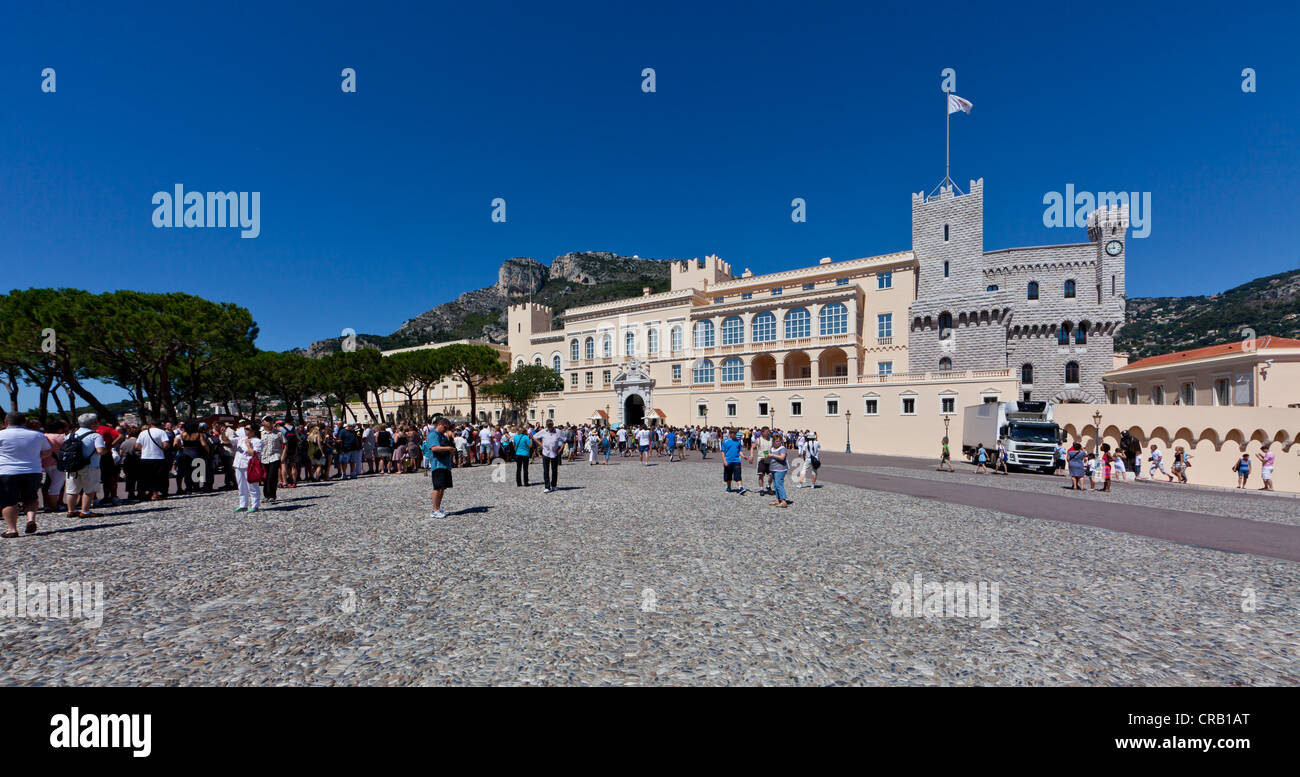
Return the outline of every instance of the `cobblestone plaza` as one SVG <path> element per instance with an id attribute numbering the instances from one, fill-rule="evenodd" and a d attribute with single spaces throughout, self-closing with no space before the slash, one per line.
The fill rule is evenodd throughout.
<path id="1" fill-rule="evenodd" d="M 1177 511 L 1188 520 L 1219 520 L 1277 532 L 1300 532 L 1296 499 L 1153 485 L 1119 486 L 1112 495 L 1066 492 L 1063 479 L 938 474 L 904 458 L 880 465 L 845 455 L 822 468 L 824 488 L 792 489 L 790 509 L 770 507 L 768 497 L 724 493 L 717 463 L 617 460 L 607 467 L 565 462 L 556 494 L 494 481 L 491 466 L 456 470 L 445 520 L 428 519 L 428 478 L 410 474 L 302 486 L 254 517 L 230 517 L 230 496 L 199 496 L 105 510 L 93 525 L 46 516 L 39 535 L 3 545 L 5 570 L 30 580 L 103 582 L 105 601 L 102 626 L 73 619 L 0 618 L 3 685 L 363 685 L 517 684 L 522 685 L 896 685 L 1243 685 L 1296 683 L 1300 565 L 1265 553 L 1232 552 L 1092 526 L 1071 521 L 1105 509 Z M 997 623 L 975 617 L 922 617 L 897 613 L 898 588 L 918 578 L 997 585 Z M 1006 503 L 1008 512 L 964 505 L 929 489 L 936 486 Z M 856 472 L 894 480 L 921 496 L 849 485 Z M 1023 499 L 1055 500 L 1045 516 L 1024 516 Z"/>

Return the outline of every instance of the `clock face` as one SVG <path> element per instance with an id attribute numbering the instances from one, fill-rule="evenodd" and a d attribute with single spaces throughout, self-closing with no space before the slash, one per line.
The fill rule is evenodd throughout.
<path id="1" fill-rule="evenodd" d="M 1106 246 L 1106 252 L 1112 256 L 1117 256 L 1122 250 L 1123 246 L 1121 242 L 1117 240 L 1110 240 Z"/>

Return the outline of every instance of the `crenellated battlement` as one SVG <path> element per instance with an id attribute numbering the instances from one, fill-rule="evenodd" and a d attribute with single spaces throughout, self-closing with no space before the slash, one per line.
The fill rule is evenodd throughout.
<path id="1" fill-rule="evenodd" d="M 1104 235 L 1113 234 L 1117 231 L 1122 233 L 1127 231 L 1130 225 L 1128 205 L 1107 205 L 1091 212 L 1087 218 L 1087 226 L 1089 239 L 1094 242 L 1101 239 Z"/>

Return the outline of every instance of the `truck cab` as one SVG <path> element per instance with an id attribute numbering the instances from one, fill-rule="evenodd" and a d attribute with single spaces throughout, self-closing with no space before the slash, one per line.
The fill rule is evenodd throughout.
<path id="1" fill-rule="evenodd" d="M 1054 451 L 1060 440 L 1060 428 L 1053 420 L 1052 404 L 1047 402 L 1010 401 L 997 403 L 987 403 L 965 408 L 962 451 L 969 458 L 973 458 L 977 445 L 982 444 L 993 456 L 1000 439 L 1006 444 L 1009 465 L 1051 472 L 1054 465 Z"/>

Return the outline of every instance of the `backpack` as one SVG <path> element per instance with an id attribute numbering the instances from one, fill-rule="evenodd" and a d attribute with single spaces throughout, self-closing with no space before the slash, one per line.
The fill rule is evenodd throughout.
<path id="1" fill-rule="evenodd" d="M 56 457 L 56 466 L 59 471 L 67 473 L 77 472 L 87 467 L 91 460 L 85 455 L 82 443 L 87 435 L 78 436 L 74 433 L 67 436 L 62 444 Z"/>
<path id="2" fill-rule="evenodd" d="M 284 436 L 286 444 L 296 444 L 298 440 L 298 434 L 296 429 L 289 429 L 285 431 Z"/>
<path id="3" fill-rule="evenodd" d="M 349 429 L 344 429 L 340 436 L 340 441 L 342 444 L 342 449 L 346 452 L 350 452 L 361 449 L 358 440 L 357 435 Z"/>

